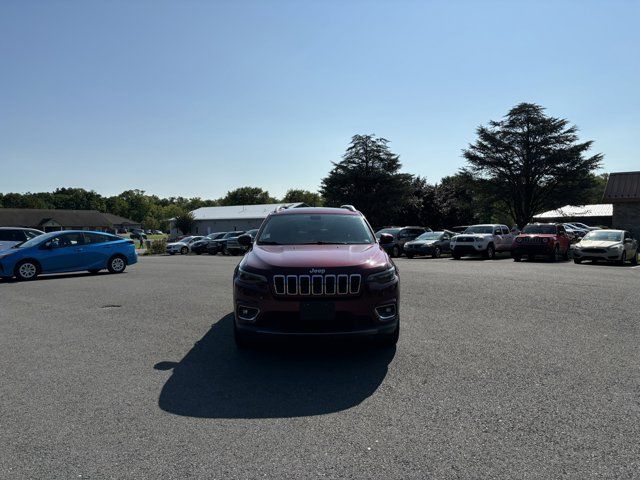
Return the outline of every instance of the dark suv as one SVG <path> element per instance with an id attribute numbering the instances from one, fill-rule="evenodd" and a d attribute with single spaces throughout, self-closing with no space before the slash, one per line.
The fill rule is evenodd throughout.
<path id="1" fill-rule="evenodd" d="M 378 242 L 372 229 L 362 214 L 350 206 L 342 208 L 301 208 L 280 210 L 266 217 L 253 242 L 248 234 L 239 237 L 240 243 L 251 247 L 234 271 L 233 282 L 235 320 L 234 325 L 235 340 L 239 347 L 244 347 L 260 336 L 301 336 L 306 335 L 373 336 L 386 345 L 396 345 L 399 333 L 399 279 L 397 269 L 380 244 L 392 241 L 391 235 L 383 234 Z"/>
<path id="2" fill-rule="evenodd" d="M 384 233 L 391 235 L 393 239 L 390 243 L 384 244 L 383 249 L 393 257 L 400 257 L 404 251 L 404 244 L 417 238 L 417 237 L 426 232 L 431 232 L 432 230 L 427 228 L 414 226 L 409 226 L 407 227 L 388 227 L 376 232 L 376 237 L 380 238 L 380 235 Z"/>
<path id="3" fill-rule="evenodd" d="M 551 224 L 536 223 L 526 225 L 521 232 L 514 240 L 511 252 L 513 259 L 518 262 L 526 255 L 528 259 L 532 259 L 536 256 L 544 256 L 554 261 L 561 257 L 565 260 L 569 259 L 570 239 L 563 225 L 559 224 Z"/>

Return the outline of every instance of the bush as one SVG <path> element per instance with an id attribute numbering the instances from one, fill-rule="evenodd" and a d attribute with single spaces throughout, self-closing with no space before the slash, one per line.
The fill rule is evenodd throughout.
<path id="1" fill-rule="evenodd" d="M 162 239 L 151 240 L 150 243 L 149 247 L 147 250 L 147 254 L 164 254 L 166 251 L 167 240 L 164 238 Z"/>

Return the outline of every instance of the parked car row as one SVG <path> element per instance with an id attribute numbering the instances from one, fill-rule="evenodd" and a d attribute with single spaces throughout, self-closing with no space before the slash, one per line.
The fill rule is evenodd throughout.
<path id="1" fill-rule="evenodd" d="M 185 255 L 191 253 L 199 255 L 206 253 L 213 255 L 220 253 L 226 255 L 238 255 L 243 254 L 247 251 L 247 247 L 240 244 L 237 239 L 240 235 L 246 234 L 254 238 L 258 229 L 246 231 L 216 232 L 203 236 L 188 236 L 182 237 L 173 242 L 167 244 L 166 251 L 170 255 L 180 254 Z"/>
<path id="2" fill-rule="evenodd" d="M 382 229 L 375 234 L 379 239 L 382 234 L 392 235 L 393 240 L 382 247 L 392 256 L 397 257 L 403 254 L 410 258 L 417 256 L 430 256 L 436 259 L 444 253 L 450 253 L 455 260 L 470 255 L 477 255 L 489 259 L 495 258 L 497 253 L 510 253 L 515 262 L 519 262 L 525 257 L 529 259 L 541 257 L 554 261 L 561 259 L 568 260 L 572 252 L 576 263 L 580 263 L 584 260 L 599 261 L 611 261 L 623 264 L 629 261 L 636 265 L 638 253 L 638 242 L 626 231 L 592 227 L 579 223 L 534 223 L 525 226 L 522 230 L 517 232 L 502 224 L 484 224 L 468 226 L 460 233 L 448 230 L 434 232 L 425 227 L 391 227 Z M 459 231 L 464 227 L 453 227 Z"/>

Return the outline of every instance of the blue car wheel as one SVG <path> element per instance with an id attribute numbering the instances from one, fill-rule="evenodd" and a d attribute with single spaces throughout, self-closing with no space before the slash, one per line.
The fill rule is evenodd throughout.
<path id="1" fill-rule="evenodd" d="M 35 261 L 29 260 L 22 260 L 15 266 L 14 273 L 15 277 L 19 280 L 26 281 L 33 280 L 37 277 L 40 272 L 40 266 Z"/>
<path id="2" fill-rule="evenodd" d="M 119 255 L 115 255 L 109 259 L 107 267 L 110 273 L 122 273 L 125 269 L 127 264 L 126 260 L 123 256 Z"/>

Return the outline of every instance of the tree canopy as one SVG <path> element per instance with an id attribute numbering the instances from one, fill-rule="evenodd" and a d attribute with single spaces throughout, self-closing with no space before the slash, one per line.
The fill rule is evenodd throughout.
<path id="1" fill-rule="evenodd" d="M 317 193 L 302 189 L 289 189 L 286 193 L 282 200 L 283 203 L 294 203 L 301 202 L 314 207 L 323 205 L 323 199 L 319 193 Z"/>
<path id="2" fill-rule="evenodd" d="M 400 172 L 401 164 L 398 156 L 389 149 L 389 140 L 371 135 L 354 135 L 340 162 L 333 162 L 333 168 L 322 181 L 321 192 L 327 206 L 339 206 L 343 204 L 352 204 L 366 215 L 372 225 L 379 227 L 398 216 L 406 202 L 411 199 L 413 175 Z"/>
<path id="3" fill-rule="evenodd" d="M 276 203 L 278 200 L 270 196 L 268 191 L 266 191 L 258 187 L 254 187 L 244 186 L 231 191 L 227 192 L 226 196 L 219 200 L 221 205 L 252 205 L 261 204 Z"/>
<path id="4" fill-rule="evenodd" d="M 497 121 L 490 121 L 488 125 L 477 127 L 477 141 L 462 152 L 468 163 L 468 171 L 483 180 L 487 191 L 491 197 L 502 204 L 518 225 L 522 226 L 531 220 L 536 213 L 556 207 L 560 204 L 584 203 L 583 191 L 594 184 L 593 172 L 600 166 L 603 155 L 585 156 L 593 141 L 578 142 L 577 126 L 570 126 L 568 120 L 545 115 L 542 107 L 535 104 L 521 103 L 510 110 L 504 119 Z"/>

